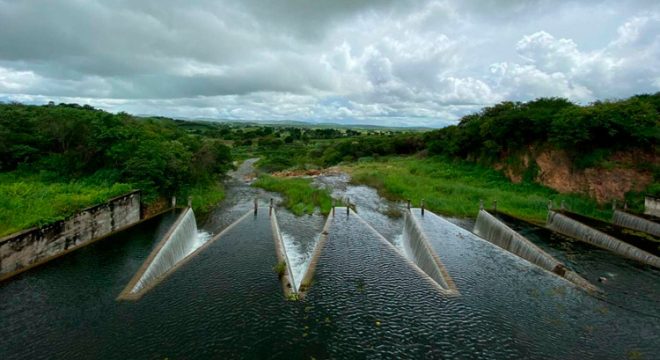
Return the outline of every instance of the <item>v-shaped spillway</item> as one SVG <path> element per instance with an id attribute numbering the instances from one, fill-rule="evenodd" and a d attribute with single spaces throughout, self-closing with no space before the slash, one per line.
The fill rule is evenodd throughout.
<path id="1" fill-rule="evenodd" d="M 368 277 L 370 282 L 376 282 L 389 288 L 393 285 L 383 285 L 397 278 L 416 279 L 412 283 L 423 284 L 428 288 L 433 288 L 445 295 L 457 295 L 458 291 L 439 260 L 426 243 L 425 237 L 422 233 L 418 232 L 419 228 L 411 223 L 408 229 L 412 234 L 408 241 L 412 252 L 418 254 L 409 258 L 403 254 L 357 214 L 344 208 L 337 208 L 335 216 L 329 216 L 325 228 L 317 245 L 309 266 L 302 280 L 299 293 L 303 297 L 310 289 L 310 285 L 317 282 L 316 276 L 318 267 L 323 267 L 323 273 L 332 273 L 334 280 L 344 276 L 349 282 L 351 277 Z M 431 254 L 422 254 L 429 250 Z M 424 270 L 419 264 L 428 268 Z M 328 279 L 320 279 L 317 281 L 325 281 Z"/>
<path id="2" fill-rule="evenodd" d="M 660 257 L 618 239 L 602 231 L 598 230 L 579 221 L 573 218 L 578 217 L 575 213 L 570 216 L 561 212 L 549 211 L 548 218 L 546 226 L 552 230 L 613 252 L 620 255 L 660 269 Z"/>
<path id="3" fill-rule="evenodd" d="M 456 285 L 430 244 L 426 233 L 414 215 L 410 210 L 405 213 L 403 236 L 403 245 L 406 255 L 412 260 L 428 275 L 436 282 L 445 289 L 453 291 L 457 291 Z"/>
<path id="4" fill-rule="evenodd" d="M 181 214 L 177 220 L 163 238 L 153 250 L 138 272 L 134 276 L 122 293 L 120 294 L 119 299 L 128 300 L 135 300 L 139 298 L 147 291 L 154 286 L 183 260 L 208 240 L 209 236 L 207 233 L 202 233 L 198 232 L 195 216 L 192 208 L 187 208 Z"/>
<path id="5" fill-rule="evenodd" d="M 589 292 L 596 292 L 599 290 L 595 286 L 576 273 L 569 269 L 562 263 L 544 251 L 539 247 L 523 236 L 518 233 L 494 216 L 484 210 L 480 210 L 474 229 L 474 233 L 505 250 L 510 252 L 529 262 L 558 276 L 562 277 Z"/>

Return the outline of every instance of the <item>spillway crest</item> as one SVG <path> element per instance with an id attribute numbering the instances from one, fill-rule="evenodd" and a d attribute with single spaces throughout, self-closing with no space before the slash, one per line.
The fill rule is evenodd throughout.
<path id="1" fill-rule="evenodd" d="M 194 213 L 191 208 L 187 208 L 180 216 L 177 221 L 153 251 L 147 261 L 151 260 L 142 274 L 130 290 L 130 294 L 134 295 L 139 293 L 153 284 L 201 245 L 208 238 L 207 234 L 198 232 Z"/>
<path id="2" fill-rule="evenodd" d="M 617 225 L 640 231 L 644 232 L 653 236 L 660 237 L 660 224 L 654 222 L 644 218 L 627 213 L 622 211 L 616 210 L 613 215 L 612 222 Z"/>
<path id="3" fill-rule="evenodd" d="M 529 240 L 512 229 L 491 214 L 484 210 L 480 210 L 474 228 L 474 233 L 494 244 L 540 267 L 566 279 L 589 291 L 595 291 L 598 289 L 576 273 L 566 268 L 565 265 L 544 251 Z"/>
<path id="4" fill-rule="evenodd" d="M 656 256 L 602 232 L 594 229 L 563 214 L 558 212 L 551 211 L 548 216 L 547 227 L 550 229 L 566 235 L 605 249 L 634 260 L 660 268 L 660 258 Z"/>
<path id="5" fill-rule="evenodd" d="M 437 283 L 445 289 L 451 289 L 455 288 L 455 284 L 449 284 L 445 277 L 444 267 L 431 247 L 426 236 L 414 216 L 410 213 L 406 211 L 405 215 L 403 235 L 403 246 L 407 256 L 422 270 Z"/>

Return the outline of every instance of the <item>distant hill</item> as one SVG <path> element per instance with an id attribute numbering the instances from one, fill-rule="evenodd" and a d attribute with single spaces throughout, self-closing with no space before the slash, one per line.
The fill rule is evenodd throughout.
<path id="1" fill-rule="evenodd" d="M 400 132 L 404 131 L 409 132 L 421 132 L 433 130 L 434 128 L 426 127 L 385 126 L 362 124 L 345 124 L 326 122 L 312 122 L 288 120 L 277 121 L 271 120 L 239 120 L 221 119 L 199 118 L 176 118 L 175 120 L 204 124 L 204 123 L 221 124 L 226 124 L 234 126 L 243 126 L 247 127 L 252 126 L 291 127 L 319 129 L 333 128 L 338 129 L 369 130 L 393 131 Z M 139 116 L 149 118 L 155 118 L 154 116 L 144 115 Z"/>

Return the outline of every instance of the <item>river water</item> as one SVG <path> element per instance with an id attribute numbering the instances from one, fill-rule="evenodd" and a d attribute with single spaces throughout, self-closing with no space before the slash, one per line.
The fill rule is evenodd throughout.
<path id="1" fill-rule="evenodd" d="M 412 270 L 399 251 L 402 231 L 401 204 L 384 200 L 371 188 L 349 184 L 346 174 L 315 177 L 314 184 L 328 187 L 337 199 L 349 198 L 359 215 L 395 247 L 386 246 L 368 226 L 337 215 L 317 268 L 317 275 L 304 301 L 286 301 L 273 267 L 276 262 L 274 243 L 264 220 L 265 211 L 247 218 L 136 302 L 119 302 L 115 299 L 177 214 L 167 214 L 0 283 L 0 359 L 60 359 L 83 358 L 124 359 L 203 359 L 212 358 L 285 359 L 363 358 L 606 359 L 660 359 L 660 273 L 600 250 L 555 235 L 526 223 L 509 221 L 527 237 L 592 282 L 605 275 L 607 282 L 597 284 L 604 292 L 598 299 L 469 233 L 472 220 L 425 217 L 421 221 L 432 235 L 428 238 L 460 290 L 460 297 L 447 297 L 437 292 L 422 275 Z M 199 227 L 215 235 L 253 208 L 255 197 L 261 206 L 281 202 L 281 196 L 250 187 L 253 159 L 244 163 L 227 181 L 227 197 Z M 278 220 L 296 279 L 300 280 L 326 220 L 320 213 L 298 217 L 278 208 Z"/>

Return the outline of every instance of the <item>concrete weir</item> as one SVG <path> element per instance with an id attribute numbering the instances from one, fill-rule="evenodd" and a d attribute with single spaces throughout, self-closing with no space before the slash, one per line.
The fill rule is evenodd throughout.
<path id="1" fill-rule="evenodd" d="M 660 217 L 660 198 L 658 198 L 651 196 L 647 195 L 646 197 L 645 195 L 645 209 L 644 214 L 649 215 L 656 217 Z"/>
<path id="2" fill-rule="evenodd" d="M 613 215 L 612 222 L 613 224 L 624 227 L 639 231 L 658 237 L 660 237 L 660 224 L 639 216 L 634 215 L 620 210 L 615 210 Z"/>
<path id="3" fill-rule="evenodd" d="M 278 262 L 286 264 L 286 271 L 282 274 L 280 274 L 280 280 L 284 294 L 287 298 L 295 298 L 299 290 L 295 288 L 295 283 L 291 266 L 287 253 L 285 249 L 284 242 L 280 230 L 277 218 L 275 208 L 270 208 L 269 211 L 273 233 L 273 237 L 275 242 L 275 246 Z"/>
<path id="4" fill-rule="evenodd" d="M 187 207 L 183 210 L 177 219 L 151 252 L 138 271 L 119 295 L 118 300 L 137 300 L 161 281 L 179 266 L 181 262 L 193 252 L 197 249 L 196 243 L 198 235 L 195 217 L 192 208 Z"/>
<path id="5" fill-rule="evenodd" d="M 404 217 L 403 244 L 407 254 L 416 264 L 421 269 L 446 290 L 451 291 L 458 292 L 456 285 L 438 256 L 433 249 L 430 244 L 426 233 L 416 218 L 411 211 L 406 211 Z"/>
<path id="6" fill-rule="evenodd" d="M 620 240 L 586 225 L 567 216 L 559 212 L 549 211 L 547 222 L 547 227 L 552 230 L 588 243 L 626 257 L 655 267 L 660 269 L 660 258 L 648 252 L 626 243 Z"/>
<path id="7" fill-rule="evenodd" d="M 564 264 L 547 253 L 523 236 L 519 234 L 501 221 L 485 210 L 480 210 L 475 224 L 473 232 L 478 235 L 501 248 L 508 251 L 529 262 L 537 266 L 569 281 L 575 285 L 589 292 L 597 292 L 599 289 L 576 273 L 567 268 Z"/>
<path id="8" fill-rule="evenodd" d="M 191 227 L 190 222 L 194 222 L 194 215 L 191 208 L 184 210 L 165 235 L 151 252 L 138 271 L 117 298 L 117 300 L 136 301 L 193 258 L 218 240 L 225 238 L 235 239 L 237 235 L 232 230 L 240 226 L 255 228 L 270 227 L 278 262 L 286 262 L 286 272 L 279 278 L 286 297 L 297 294 L 293 286 L 293 277 L 283 244 L 274 208 L 260 207 L 256 211 L 250 210 L 215 236 L 202 243 L 198 238 L 197 226 Z M 255 222 L 250 227 L 249 222 Z M 263 238 L 260 234 L 259 241 Z"/>
<path id="9" fill-rule="evenodd" d="M 364 247 L 370 248 L 381 256 L 381 260 L 387 259 L 387 266 L 393 266 L 393 259 L 408 270 L 400 270 L 407 273 L 411 271 L 421 278 L 425 280 L 440 293 L 447 296 L 454 296 L 459 294 L 453 282 L 450 277 L 443 278 L 441 274 L 447 274 L 437 256 L 427 255 L 428 265 L 440 266 L 442 270 L 436 269 L 434 275 L 439 276 L 440 283 L 421 268 L 413 261 L 405 256 L 353 210 L 342 207 L 336 209 L 336 215 L 329 216 L 320 239 L 316 246 L 312 259 L 300 287 L 299 294 L 303 298 L 309 291 L 313 281 L 318 264 L 325 255 L 324 248 L 328 247 L 329 242 L 351 243 L 359 238 L 359 242 L 366 242 L 372 245 Z M 416 232 L 416 238 L 415 242 L 421 251 L 431 249 L 424 242 L 426 237 L 417 225 L 411 225 L 410 232 Z M 344 250 L 354 252 L 364 246 L 357 246 Z M 332 248 L 335 253 L 338 249 L 336 244 Z M 342 238 L 346 236 L 350 237 L 350 240 Z"/>
<path id="10" fill-rule="evenodd" d="M 310 261 L 307 269 L 300 283 L 300 286 L 298 290 L 298 296 L 303 299 L 312 283 L 317 265 L 318 264 L 320 255 L 326 243 L 331 225 L 332 225 L 334 216 L 334 211 L 329 214 L 323 229 L 320 237 L 315 247 Z"/>

